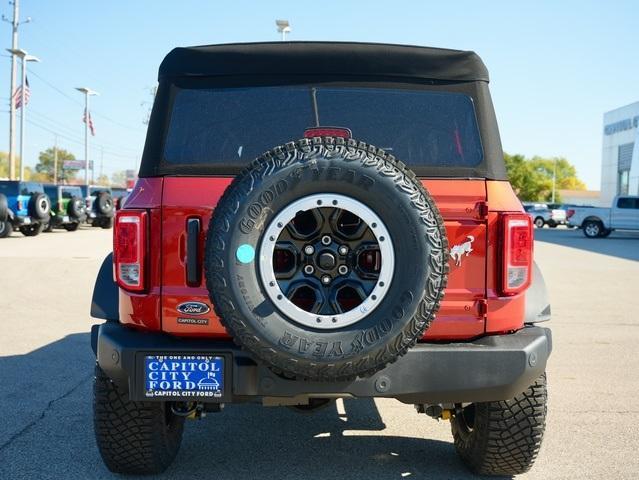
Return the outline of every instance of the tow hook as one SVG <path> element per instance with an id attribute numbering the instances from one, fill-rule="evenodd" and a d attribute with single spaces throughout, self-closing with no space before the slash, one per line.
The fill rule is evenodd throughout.
<path id="1" fill-rule="evenodd" d="M 448 408 L 444 408 L 444 406 L 440 404 L 416 404 L 415 407 L 418 413 L 422 413 L 427 415 L 434 419 L 451 420 L 453 414 L 453 410 Z"/>

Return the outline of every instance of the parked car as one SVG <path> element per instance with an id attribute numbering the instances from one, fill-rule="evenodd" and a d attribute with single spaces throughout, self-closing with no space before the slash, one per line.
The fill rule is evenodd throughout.
<path id="1" fill-rule="evenodd" d="M 508 182 L 484 64 L 476 53 L 409 46 L 332 42 L 279 42 L 176 48 L 163 61 L 138 181 L 122 210 L 116 213 L 113 254 L 106 258 L 96 279 L 91 314 L 105 322 L 91 328 L 92 347 L 97 359 L 94 389 L 94 425 L 98 448 L 108 469 L 124 474 L 153 474 L 165 470 L 177 455 L 186 418 L 198 418 L 232 403 L 253 402 L 311 412 L 338 398 L 394 398 L 435 419 L 450 420 L 453 439 L 462 461 L 479 474 L 516 475 L 529 470 L 537 456 L 544 432 L 547 400 L 545 368 L 552 347 L 550 330 L 538 324 L 551 318 L 543 277 L 533 262 L 533 226 Z M 223 462 L 210 460 L 222 477 Z"/>
<path id="2" fill-rule="evenodd" d="M 111 187 L 111 192 L 114 202 L 115 209 L 117 210 L 121 209 L 124 205 L 124 203 L 129 194 L 129 189 L 122 187 Z"/>
<path id="3" fill-rule="evenodd" d="M 555 228 L 559 225 L 565 225 L 567 222 L 567 217 L 565 209 L 555 208 L 550 208 L 547 204 L 539 203 L 524 203 L 524 209 L 533 221 L 534 225 L 538 228 L 543 228 L 545 224 L 551 228 Z"/>
<path id="4" fill-rule="evenodd" d="M 85 200 L 80 187 L 73 185 L 63 185 L 45 184 L 44 187 L 45 192 L 52 201 L 51 216 L 50 220 L 46 228 L 49 231 L 54 228 L 63 228 L 68 231 L 74 231 L 78 229 L 81 223 L 85 222 L 87 218 Z"/>
<path id="5" fill-rule="evenodd" d="M 574 207 L 574 212 L 569 221 L 571 225 L 582 228 L 585 236 L 589 238 L 608 237 L 613 230 L 639 230 L 639 196 L 624 196 L 615 196 L 611 208 L 591 207 Z"/>
<path id="6" fill-rule="evenodd" d="M 15 228 L 26 236 L 34 236 L 39 234 L 48 223 L 51 216 L 51 201 L 45 193 L 42 183 L 17 181 L 0 181 L 0 238 L 8 237 Z"/>
<path id="7" fill-rule="evenodd" d="M 115 211 L 115 206 L 111 191 L 111 187 L 95 185 L 83 185 L 81 188 L 86 202 L 87 218 L 87 222 L 95 227 L 100 227 L 104 229 L 112 228 L 113 224 L 113 218 Z"/>

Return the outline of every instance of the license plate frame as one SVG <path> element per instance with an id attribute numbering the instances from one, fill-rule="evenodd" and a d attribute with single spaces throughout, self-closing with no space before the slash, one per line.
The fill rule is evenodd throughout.
<path id="1" fill-rule="evenodd" d="M 231 372 L 232 356 L 228 354 L 207 352 L 198 353 L 190 352 L 140 352 L 137 356 L 137 381 L 136 389 L 145 401 L 201 401 L 209 403 L 222 403 L 229 400 L 231 392 Z M 166 368 L 161 369 L 161 365 L 167 365 L 167 362 L 191 362 L 197 365 L 206 364 L 219 367 L 215 370 L 192 371 L 190 366 L 181 366 L 170 365 Z M 206 377 L 210 377 L 211 373 L 215 374 L 207 386 L 199 383 Z M 195 388 L 174 388 L 177 387 L 186 387 L 186 380 L 198 384 Z M 158 385 L 159 381 L 168 381 L 170 385 Z M 155 362 L 159 363 L 151 367 L 148 362 Z M 150 377 L 149 374 L 154 371 L 159 373 Z M 176 385 L 175 381 L 181 381 L 183 385 Z M 184 373 L 190 374 L 185 381 Z M 156 385 L 151 385 L 150 381 L 155 381 Z M 214 385 L 218 382 L 218 388 Z"/>

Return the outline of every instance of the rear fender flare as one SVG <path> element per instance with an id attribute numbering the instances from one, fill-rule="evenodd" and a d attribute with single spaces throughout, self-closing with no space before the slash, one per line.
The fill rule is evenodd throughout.
<path id="1" fill-rule="evenodd" d="M 105 320 L 108 322 L 119 322 L 119 289 L 113 278 L 113 255 L 111 252 L 104 260 L 98 273 L 94 287 L 90 313 L 92 317 Z"/>

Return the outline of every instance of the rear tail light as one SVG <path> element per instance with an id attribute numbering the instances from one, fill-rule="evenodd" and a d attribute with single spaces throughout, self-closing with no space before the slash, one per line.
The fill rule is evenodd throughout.
<path id="1" fill-rule="evenodd" d="M 17 204 L 17 208 L 19 211 L 23 210 L 24 206 L 24 204 L 22 200 L 18 200 Z"/>
<path id="2" fill-rule="evenodd" d="M 566 212 L 566 218 L 568 219 L 572 217 L 575 213 L 575 210 L 573 209 L 568 209 Z"/>
<path id="3" fill-rule="evenodd" d="M 142 291 L 145 287 L 145 264 L 146 248 L 147 214 L 144 210 L 124 210 L 116 212 L 114 234 L 114 264 L 117 283 L 121 288 L 132 291 Z"/>
<path id="4" fill-rule="evenodd" d="M 533 254 L 533 232 L 531 220 L 529 216 L 525 214 L 506 214 L 502 216 L 503 224 L 503 237 L 504 241 L 503 256 L 502 281 L 502 293 L 505 295 L 513 295 L 522 292 L 530 285 L 531 281 Z"/>

